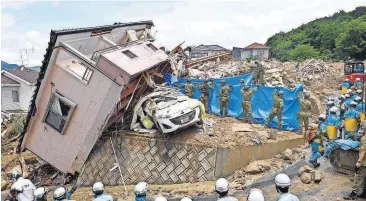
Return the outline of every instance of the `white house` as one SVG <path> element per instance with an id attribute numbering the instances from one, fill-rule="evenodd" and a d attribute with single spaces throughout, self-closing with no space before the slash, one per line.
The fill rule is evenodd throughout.
<path id="1" fill-rule="evenodd" d="M 190 58 L 193 59 L 209 56 L 211 56 L 215 54 L 222 53 L 228 51 L 228 50 L 218 45 L 205 45 L 201 44 L 201 45 L 194 47 L 190 47 L 191 49 L 190 54 Z"/>
<path id="2" fill-rule="evenodd" d="M 35 88 L 36 81 L 38 77 L 38 72 L 24 67 L 20 67 L 16 69 L 9 69 L 1 71 L 1 103 L 2 111 L 11 112 L 27 112 L 29 107 L 32 95 Z"/>
<path id="3" fill-rule="evenodd" d="M 247 58 L 251 56 L 258 56 L 262 59 L 268 59 L 269 55 L 269 51 L 270 47 L 267 46 L 259 43 L 254 43 L 250 45 L 241 49 L 240 58 L 242 60 Z"/>

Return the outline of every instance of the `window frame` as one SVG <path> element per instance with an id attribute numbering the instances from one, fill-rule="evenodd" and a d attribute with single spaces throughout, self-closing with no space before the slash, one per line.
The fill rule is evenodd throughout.
<path id="1" fill-rule="evenodd" d="M 12 90 L 12 99 L 13 103 L 19 103 L 20 102 L 19 99 L 19 90 Z M 14 94 L 16 94 L 17 99 L 15 102 L 14 99 Z"/>
<path id="2" fill-rule="evenodd" d="M 158 48 L 153 45 L 152 43 L 150 43 L 146 44 L 147 47 L 154 51 L 158 51 Z"/>
<path id="3" fill-rule="evenodd" d="M 56 93 L 51 94 L 51 97 L 48 103 L 46 110 L 44 114 L 43 120 L 42 122 L 46 124 L 56 131 L 62 135 L 64 135 L 67 128 L 69 124 L 74 112 L 77 105 L 72 101 L 58 92 L 54 92 Z M 50 123 L 46 122 L 47 117 L 54 101 L 57 98 L 61 101 L 71 107 L 70 108 L 67 118 L 65 119 L 65 123 L 61 131 L 60 131 L 52 125 Z M 54 112 L 53 109 L 52 112 Z"/>

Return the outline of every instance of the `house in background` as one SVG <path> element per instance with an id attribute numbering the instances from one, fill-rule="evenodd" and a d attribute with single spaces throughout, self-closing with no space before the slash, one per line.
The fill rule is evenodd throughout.
<path id="1" fill-rule="evenodd" d="M 50 40 L 41 69 L 35 91 L 25 125 L 21 148 L 29 150 L 59 170 L 65 173 L 71 173 L 80 172 L 83 165 L 97 140 L 110 125 L 118 123 L 123 116 L 132 100 L 145 92 L 149 81 L 162 77 L 162 72 L 168 72 L 170 63 L 168 55 L 154 44 L 150 31 L 153 25 L 152 21 L 143 21 L 128 23 L 116 23 L 112 25 L 51 31 Z"/>
<path id="2" fill-rule="evenodd" d="M 201 45 L 194 47 L 190 47 L 190 59 L 194 59 L 209 56 L 211 56 L 215 54 L 222 53 L 228 51 L 228 50 L 218 45 Z"/>
<path id="3" fill-rule="evenodd" d="M 233 57 L 238 59 L 243 60 L 249 57 L 253 56 L 257 56 L 261 59 L 268 59 L 269 55 L 269 51 L 270 47 L 267 46 L 259 43 L 257 43 L 256 42 L 244 48 L 235 47 L 233 48 L 232 55 Z"/>
<path id="4" fill-rule="evenodd" d="M 15 69 L 6 69 L 1 72 L 1 106 L 3 111 L 11 113 L 16 112 L 27 112 L 28 110 L 35 86 L 36 81 L 38 77 L 38 72 L 25 67 L 19 67 Z"/>

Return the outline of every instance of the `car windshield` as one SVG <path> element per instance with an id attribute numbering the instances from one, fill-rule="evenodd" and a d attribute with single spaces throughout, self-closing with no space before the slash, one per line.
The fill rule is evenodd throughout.
<path id="1" fill-rule="evenodd" d="M 360 63 L 358 64 L 346 64 L 345 67 L 344 72 L 345 74 L 360 73 L 364 73 L 364 64 Z"/>
<path id="2" fill-rule="evenodd" d="M 354 73 L 363 73 L 364 71 L 364 65 L 362 64 L 354 64 L 354 71 L 353 69 Z"/>

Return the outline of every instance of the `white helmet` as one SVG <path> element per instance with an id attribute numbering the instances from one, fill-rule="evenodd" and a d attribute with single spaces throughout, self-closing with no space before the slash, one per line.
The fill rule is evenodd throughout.
<path id="1" fill-rule="evenodd" d="M 347 94 L 345 94 L 345 98 L 350 98 L 350 96 L 347 92 Z"/>
<path id="2" fill-rule="evenodd" d="M 15 181 L 19 178 L 23 176 L 22 175 L 20 171 L 19 173 L 17 170 L 14 170 L 11 175 L 13 181 Z"/>
<path id="3" fill-rule="evenodd" d="M 180 200 L 181 201 L 191 201 L 193 200 L 189 197 L 185 197 Z"/>
<path id="4" fill-rule="evenodd" d="M 338 110 L 338 108 L 334 106 L 330 109 L 331 114 L 332 113 L 336 113 Z"/>
<path id="5" fill-rule="evenodd" d="M 36 200 L 42 200 L 46 197 L 48 192 L 49 192 L 49 189 L 45 187 L 39 187 L 41 188 L 37 188 L 34 192 L 34 196 Z"/>
<path id="6" fill-rule="evenodd" d="M 164 197 L 160 195 L 156 197 L 155 197 L 154 201 L 166 201 L 168 200 Z"/>
<path id="7" fill-rule="evenodd" d="M 135 186 L 134 190 L 134 194 L 137 196 L 146 196 L 148 185 L 146 182 L 140 182 Z"/>
<path id="8" fill-rule="evenodd" d="M 348 77 L 347 79 L 346 77 L 345 81 L 349 81 Z"/>
<path id="9" fill-rule="evenodd" d="M 102 194 L 104 190 L 104 186 L 103 183 L 99 182 L 96 182 L 93 186 L 92 190 L 94 194 Z"/>
<path id="10" fill-rule="evenodd" d="M 64 187 L 61 187 L 57 188 L 54 192 L 54 199 L 57 200 L 65 199 L 66 197 L 66 193 L 67 195 L 66 189 Z"/>
<path id="11" fill-rule="evenodd" d="M 348 94 L 353 92 L 352 89 L 347 89 L 347 94 Z"/>
<path id="12" fill-rule="evenodd" d="M 357 101 L 361 101 L 361 97 L 358 96 L 353 100 Z"/>
<path id="13" fill-rule="evenodd" d="M 363 93 L 362 92 L 361 88 L 360 90 L 359 88 L 356 92 L 359 94 Z"/>
<path id="14" fill-rule="evenodd" d="M 215 190 L 221 193 L 227 192 L 229 189 L 229 185 L 228 181 L 224 178 L 220 178 L 216 181 Z"/>
<path id="15" fill-rule="evenodd" d="M 328 100 L 327 105 L 333 105 L 335 103 L 333 101 L 329 101 Z"/>
<path id="16" fill-rule="evenodd" d="M 11 192 L 16 193 L 22 193 L 23 191 L 23 187 L 21 183 L 19 182 L 15 182 L 11 187 Z"/>
<path id="17" fill-rule="evenodd" d="M 352 106 L 357 106 L 357 103 L 354 101 L 353 101 L 349 104 Z"/>
<path id="18" fill-rule="evenodd" d="M 291 181 L 289 177 L 285 174 L 282 173 L 278 174 L 275 178 L 275 182 L 276 186 L 286 188 L 284 187 L 289 187 L 291 185 Z"/>
<path id="19" fill-rule="evenodd" d="M 264 199 L 263 192 L 259 189 L 254 188 L 252 189 L 251 189 L 247 199 L 247 201 L 264 201 Z"/>
<path id="20" fill-rule="evenodd" d="M 324 119 L 325 120 L 326 119 L 326 115 L 324 114 L 320 114 L 318 117 L 318 119 Z"/>
<path id="21" fill-rule="evenodd" d="M 356 78 L 356 81 L 360 81 L 360 78 Z"/>

